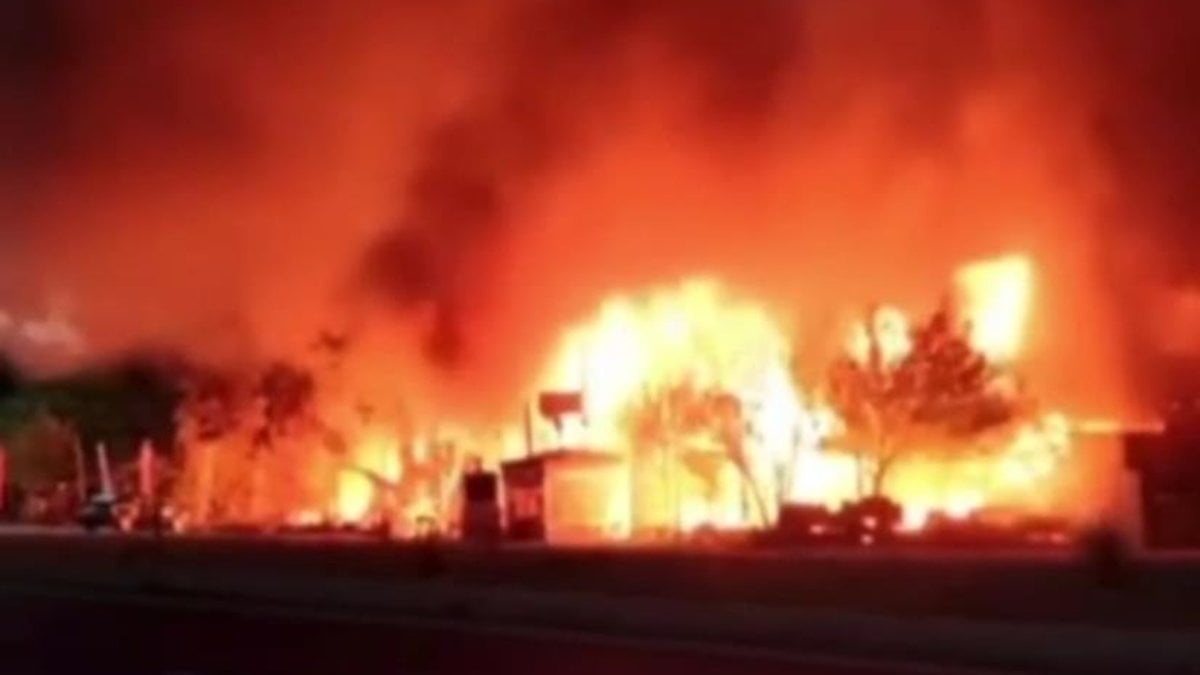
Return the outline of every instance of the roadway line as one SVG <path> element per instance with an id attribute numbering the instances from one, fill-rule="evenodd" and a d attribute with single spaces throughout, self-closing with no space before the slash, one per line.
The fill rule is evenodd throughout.
<path id="1" fill-rule="evenodd" d="M 80 585 L 69 587 L 0 582 L 0 595 L 108 603 L 158 608 L 225 612 L 250 617 L 263 617 L 377 626 L 410 627 L 523 639 L 576 642 L 592 646 L 704 656 L 846 670 L 863 669 L 885 669 L 898 675 L 1029 675 L 1009 670 L 967 668 L 955 666 L 820 654 L 798 654 L 772 649 L 664 638 L 638 638 L 572 629 L 505 625 L 484 621 L 466 621 L 414 616 L 391 612 L 377 607 L 359 610 L 309 604 L 256 600 L 241 602 L 199 593 L 117 591 Z"/>

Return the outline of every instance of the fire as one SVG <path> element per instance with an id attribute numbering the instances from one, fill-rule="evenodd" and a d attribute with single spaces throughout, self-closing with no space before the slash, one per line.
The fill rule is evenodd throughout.
<path id="1" fill-rule="evenodd" d="M 715 279 L 695 278 L 674 287 L 657 288 L 640 297 L 616 295 L 603 302 L 595 318 L 567 330 L 541 384 L 547 388 L 572 389 L 583 391 L 588 423 L 587 441 L 602 445 L 629 442 L 620 418 L 628 405 L 648 389 L 685 381 L 697 386 L 726 388 L 757 400 L 765 414 L 796 404 L 786 360 L 790 351 L 788 337 L 765 309 L 750 303 L 732 301 Z"/>
<path id="2" fill-rule="evenodd" d="M 382 429 L 370 429 L 359 442 L 351 448 L 347 462 L 339 473 L 334 510 L 337 521 L 351 523 L 363 521 L 368 516 L 380 486 L 384 489 L 399 482 L 402 469 L 399 455 L 400 443 L 398 438 Z"/>
<path id="3" fill-rule="evenodd" d="M 566 328 L 531 389 L 579 393 L 583 414 L 529 427 L 528 453 L 573 448 L 613 459 L 597 499 L 556 495 L 553 511 L 567 518 L 603 520 L 603 530 L 621 538 L 640 533 L 769 527 L 785 503 L 836 507 L 872 494 L 867 476 L 882 471 L 883 458 L 863 453 L 862 441 L 847 434 L 849 422 L 830 401 L 824 380 L 800 381 L 794 347 L 803 336 L 795 319 L 779 309 L 738 294 L 713 277 L 698 277 L 641 291 L 617 293 L 603 300 L 594 314 Z M 308 526 L 322 524 L 386 524 L 399 533 L 413 535 L 453 521 L 454 495 L 464 462 L 463 448 L 434 434 L 413 433 L 409 426 L 372 408 L 365 413 L 342 386 L 315 398 L 309 424 L 291 423 L 250 468 L 226 458 L 245 457 L 218 442 L 196 443 L 185 483 L 202 504 L 220 501 L 245 519 Z M 934 440 L 896 462 L 881 490 L 902 506 L 901 529 L 922 530 L 936 515 L 958 521 L 1000 504 L 1036 508 L 1070 448 L 1074 425 L 1066 415 L 1027 415 L 982 437 Z M 954 278 L 953 313 L 972 349 L 993 365 L 1018 362 L 1034 297 L 1034 267 L 1029 257 L 1013 255 L 965 265 Z M 852 362 L 876 368 L 885 379 L 919 355 L 918 321 L 897 306 L 879 305 L 849 330 L 841 346 Z M 488 464 L 516 457 L 523 434 L 515 421 L 509 428 L 463 430 L 462 437 L 494 439 L 470 446 Z M 247 488 L 236 474 L 293 476 L 290 490 Z M 559 487 L 569 491 L 589 474 L 565 475 Z M 573 515 L 572 509 L 599 509 L 605 513 Z"/>
<path id="4" fill-rule="evenodd" d="M 446 522 L 446 484 L 456 478 L 460 469 L 455 447 L 436 436 L 406 432 L 402 421 L 357 403 L 342 387 L 329 384 L 305 406 L 295 409 L 287 419 L 268 423 L 260 395 L 250 399 L 249 414 L 236 407 L 243 399 L 199 399 L 184 407 L 180 435 L 186 450 L 182 477 L 175 496 L 188 513 L 189 521 L 199 527 L 233 524 L 262 527 L 383 526 L 400 535 L 412 535 L 429 528 L 428 522 Z M 207 430 L 216 420 L 225 426 L 220 435 Z"/>
<path id="5" fill-rule="evenodd" d="M 993 361 L 1010 361 L 1020 355 L 1032 302 L 1034 281 L 1033 264 L 1027 256 L 1011 255 L 965 266 L 956 276 L 958 303 L 970 325 L 970 336 L 973 346 Z"/>
<path id="6" fill-rule="evenodd" d="M 846 345 L 847 352 L 859 363 L 867 363 L 873 358 L 878 358 L 886 366 L 894 365 L 906 357 L 911 352 L 910 327 L 908 318 L 900 309 L 890 306 L 883 306 L 873 311 L 866 321 L 855 323 L 852 327 Z M 875 339 L 875 348 L 878 353 L 872 356 L 872 334 Z"/>
<path id="7" fill-rule="evenodd" d="M 993 362 L 1008 362 L 1020 356 L 1033 299 L 1034 275 L 1032 261 L 1025 255 L 1009 255 L 1003 257 L 972 263 L 960 268 L 955 277 L 955 309 L 969 327 L 969 340 L 973 347 Z M 846 341 L 846 351 L 858 361 L 864 363 L 871 358 L 872 334 L 880 358 L 885 365 L 894 364 L 904 358 L 911 350 L 909 318 L 900 308 L 885 305 L 875 309 L 866 320 L 854 324 Z"/>
<path id="8" fill-rule="evenodd" d="M 790 342 L 788 334 L 764 306 L 733 297 L 713 279 L 697 278 L 672 286 L 657 288 L 641 296 L 617 295 L 603 302 L 595 317 L 567 330 L 540 388 L 579 390 L 583 395 L 586 422 L 565 432 L 564 445 L 584 445 L 613 451 L 635 462 L 648 445 L 668 443 L 659 486 L 641 489 L 675 493 L 679 483 L 704 483 L 690 494 L 628 495 L 630 500 L 657 505 L 631 509 L 631 517 L 689 530 L 704 526 L 727 528 L 772 521 L 773 507 L 783 496 L 777 476 L 786 470 L 805 446 L 813 446 L 822 435 L 819 414 L 795 387 L 790 368 Z M 730 394 L 744 447 L 733 447 L 721 435 L 718 419 L 681 420 L 679 429 L 649 429 L 643 419 L 648 408 L 684 390 Z M 692 410 L 674 410 L 685 418 L 716 413 L 716 401 L 680 401 L 677 406 L 693 405 Z"/>
<path id="9" fill-rule="evenodd" d="M 593 318 L 568 329 L 540 387 L 580 390 L 586 403 L 585 422 L 570 430 L 565 443 L 591 445 L 633 458 L 651 439 L 631 421 L 631 415 L 657 393 L 679 387 L 726 392 L 744 416 L 745 437 L 742 446 L 732 450 L 701 424 L 670 439 L 672 460 L 686 465 L 688 458 L 707 457 L 725 464 L 707 470 L 703 487 L 684 488 L 686 495 L 656 496 L 654 502 L 674 501 L 672 520 L 682 529 L 763 526 L 772 522 L 778 504 L 789 502 L 821 504 L 831 508 L 866 495 L 862 476 L 872 462 L 837 444 L 842 421 L 835 410 L 821 402 L 820 383 L 800 384 L 792 370 L 792 342 L 777 315 L 762 304 L 734 298 L 713 279 L 695 279 L 639 295 L 622 294 L 607 299 Z M 904 526 L 919 530 L 935 511 L 953 519 L 964 519 L 995 501 L 1034 502 L 1036 489 L 1056 470 L 1071 441 L 1065 416 L 1048 415 L 1019 425 L 989 453 L 963 452 L 959 459 L 932 459 L 917 455 L 896 468 L 886 493 L 904 505 Z M 1032 262 L 1025 256 L 1015 255 L 966 265 L 956 276 L 957 309 L 972 347 L 992 362 L 1009 362 L 1019 357 L 1033 294 Z M 848 355 L 862 364 L 876 358 L 885 369 L 895 367 L 913 352 L 913 323 L 900 308 L 884 305 L 851 328 L 844 345 Z M 642 481 L 642 491 L 678 492 L 681 488 L 667 480 L 658 486 Z M 747 503 L 746 492 L 757 493 L 759 502 L 771 505 L 757 513 Z M 647 502 L 647 495 L 630 495 L 630 500 Z"/>

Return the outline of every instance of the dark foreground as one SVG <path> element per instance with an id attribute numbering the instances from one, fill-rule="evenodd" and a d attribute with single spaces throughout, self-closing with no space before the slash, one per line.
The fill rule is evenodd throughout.
<path id="1" fill-rule="evenodd" d="M 282 611 L 270 606 L 231 606 L 178 598 L 106 595 L 72 596 L 61 593 L 10 589 L 0 593 L 0 671 L 8 675 L 90 675 L 110 673 L 128 675 L 343 675 L 454 673 L 610 675 L 651 673 L 699 675 L 736 674 L 920 675 L 952 672 L 911 666 L 776 657 L 748 651 L 597 638 L 568 633 L 492 629 L 401 619 L 370 619 L 346 614 Z"/>
<path id="2" fill-rule="evenodd" d="M 250 673 L 373 673 L 540 672 L 837 673 L 931 672 L 900 668 L 899 661 L 1075 674 L 1200 673 L 1200 558 L 1139 556 L 1119 565 L 1094 567 L 1066 551 L 803 550 L 471 548 L 451 543 L 419 544 L 331 538 L 175 537 L 0 536 L 0 673 L 136 673 L 212 675 Z M 814 661 L 813 654 L 835 654 L 848 661 Z M 791 655 L 791 659 L 770 658 L 749 648 Z M 713 645 L 741 645 L 742 652 Z"/>
<path id="3" fill-rule="evenodd" d="M 467 588 L 520 588 L 544 592 L 593 593 L 611 597 L 651 597 L 699 603 L 751 603 L 777 607 L 820 608 L 919 618 L 940 617 L 986 621 L 1076 624 L 1119 629 L 1200 629 L 1200 555 L 1145 556 L 1112 570 L 1096 569 L 1073 550 L 873 549 L 813 549 L 787 550 L 604 547 L 584 548 L 511 547 L 480 549 L 449 543 L 435 547 L 358 538 L 324 537 L 171 537 L 160 542 L 144 536 L 85 536 L 73 530 L 14 533 L 0 527 L 0 580 L 87 583 L 189 577 L 259 576 L 274 580 L 292 579 L 309 586 L 312 580 L 391 584 L 432 582 Z"/>

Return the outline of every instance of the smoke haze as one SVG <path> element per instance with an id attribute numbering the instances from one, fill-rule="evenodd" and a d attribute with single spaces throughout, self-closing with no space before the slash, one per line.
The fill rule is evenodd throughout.
<path id="1" fill-rule="evenodd" d="M 41 312 L 49 298 L 66 298 L 95 359 L 164 345 L 222 365 L 300 356 L 323 330 L 350 335 L 365 380 L 485 415 L 505 415 L 565 323 L 587 313 L 607 294 L 700 272 L 717 276 L 793 315 L 802 348 L 818 348 L 846 313 L 878 299 L 926 310 L 937 302 L 957 265 L 975 258 L 1026 250 L 1039 262 L 1039 295 L 1030 361 L 1047 396 L 1103 412 L 1146 403 L 1163 379 L 1150 357 L 1166 349 L 1195 354 L 1195 318 L 1144 320 L 1145 307 L 1194 298 L 1200 99 L 1188 77 L 1200 67 L 1200 11 L 1190 2 L 1055 2 L 696 0 L 246 2 L 11 0 L 3 4 L 0 140 L 9 151 L 0 162 L 0 306 L 10 312 Z"/>

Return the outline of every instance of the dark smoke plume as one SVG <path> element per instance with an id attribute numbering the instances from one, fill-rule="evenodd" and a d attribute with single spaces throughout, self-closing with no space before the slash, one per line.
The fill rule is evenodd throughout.
<path id="1" fill-rule="evenodd" d="M 900 302 L 929 302 L 956 263 L 1019 248 L 1038 254 L 1048 288 L 1038 318 L 1042 361 L 1062 388 L 1151 392 L 1168 377 L 1156 365 L 1164 333 L 1185 354 L 1200 341 L 1166 310 L 1147 321 L 1143 309 L 1197 289 L 1195 184 L 1200 176 L 1200 104 L 1190 80 L 1200 62 L 1200 13 L 1192 3 L 824 0 L 512 0 L 162 3 L 149 0 L 11 0 L 0 6 L 0 219 L 0 309 L 13 314 L 42 312 L 49 299 L 66 297 L 95 359 L 146 346 L 168 346 L 214 362 L 271 361 L 301 355 L 323 330 L 348 331 L 382 386 L 443 389 L 463 406 L 496 406 L 524 387 L 559 328 L 612 291 L 695 273 L 713 273 L 796 311 L 812 328 L 834 309 L 896 294 Z M 1080 350 L 1078 326 L 1099 337 Z"/>
<path id="2" fill-rule="evenodd" d="M 537 179 L 567 161 L 592 139 L 579 125 L 580 118 L 611 101 L 619 87 L 619 61 L 638 35 L 663 43 L 669 51 L 702 74 L 703 90 L 697 105 L 723 123 L 759 124 L 771 111 L 781 75 L 793 61 L 801 39 L 795 3 L 775 1 L 736 3 L 709 0 L 689 3 L 589 0 L 575 3 L 533 2 L 519 8 L 503 20 L 496 71 L 490 73 L 490 82 L 465 114 L 439 123 L 420 146 L 418 163 L 404 189 L 402 221 L 372 246 L 366 258 L 367 283 L 381 287 L 403 308 L 427 302 L 435 313 L 427 350 L 438 363 L 449 365 L 462 356 L 464 341 L 458 315 L 484 282 L 479 273 L 527 191 L 536 189 Z"/>

